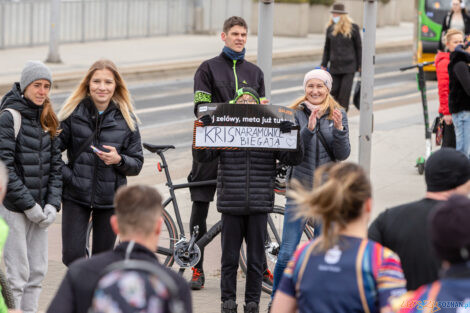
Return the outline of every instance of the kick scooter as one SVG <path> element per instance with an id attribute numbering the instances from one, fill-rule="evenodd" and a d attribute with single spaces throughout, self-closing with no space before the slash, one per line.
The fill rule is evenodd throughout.
<path id="1" fill-rule="evenodd" d="M 429 126 L 429 119 L 427 99 L 426 92 L 426 84 L 424 76 L 424 67 L 430 65 L 434 64 L 434 61 L 430 62 L 420 63 L 410 66 L 400 68 L 400 71 L 405 71 L 410 69 L 417 68 L 418 70 L 416 76 L 417 80 L 418 88 L 421 94 L 422 105 L 423 109 L 424 120 L 425 132 L 425 156 L 418 157 L 415 165 L 418 169 L 418 172 L 421 176 L 424 172 L 424 168 L 425 162 L 432 152 L 432 147 L 431 136 L 432 132 Z"/>

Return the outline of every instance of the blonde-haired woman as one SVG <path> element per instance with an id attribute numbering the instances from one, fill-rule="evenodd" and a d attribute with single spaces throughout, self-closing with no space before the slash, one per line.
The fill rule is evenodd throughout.
<path id="1" fill-rule="evenodd" d="M 319 218 L 324 226 L 320 237 L 301 246 L 295 253 L 284 273 L 278 291 L 275 296 L 271 313 L 307 312 L 311 313 L 348 312 L 390 312 L 390 299 L 406 292 L 406 283 L 398 256 L 390 250 L 373 241 L 367 240 L 367 228 L 372 208 L 371 185 L 364 170 L 357 164 L 347 162 L 323 165 L 315 174 L 315 189 L 299 190 L 293 196 L 303 210 L 300 212 L 306 217 Z"/>
<path id="2" fill-rule="evenodd" d="M 353 23 L 345 10 L 344 4 L 333 4 L 332 17 L 329 22 L 327 29 L 322 61 L 321 65 L 323 69 L 328 69 L 333 78 L 333 84 L 331 92 L 332 96 L 348 111 L 349 106 L 349 102 L 355 71 L 361 71 L 362 51 L 362 45 L 360 31 L 358 25 Z"/>
<path id="3" fill-rule="evenodd" d="M 113 198 L 118 187 L 127 183 L 126 176 L 138 175 L 143 165 L 143 157 L 140 134 L 137 125 L 138 120 L 135 115 L 129 92 L 115 64 L 109 60 L 99 60 L 92 65 L 78 87 L 66 101 L 59 114 L 62 130 L 60 137 L 62 151 L 67 150 L 68 163 L 64 165 L 62 171 L 64 184 L 63 197 L 62 238 L 62 261 L 67 266 L 73 261 L 85 255 L 86 229 L 91 215 L 93 224 L 93 254 L 114 248 L 115 236 L 108 221 L 113 213 Z"/>
<path id="4" fill-rule="evenodd" d="M 299 182 L 307 188 L 311 188 L 315 169 L 321 165 L 330 162 L 345 160 L 350 155 L 350 148 L 348 122 L 346 113 L 330 94 L 333 82 L 330 74 L 324 70 L 316 69 L 305 74 L 303 85 L 305 94 L 294 102 L 290 107 L 296 110 L 295 116 L 296 124 L 300 126 L 300 135 L 304 145 L 304 156 L 302 162 L 290 169 L 287 176 L 288 182 L 294 180 Z M 291 197 L 287 195 L 286 202 L 282 241 L 274 273 L 274 280 L 272 298 L 276 291 L 285 268 L 301 238 L 302 231 L 305 225 L 305 219 L 300 219 L 296 217 L 297 206 Z M 315 235 L 319 234 L 319 225 L 315 229 Z"/>
<path id="5" fill-rule="evenodd" d="M 439 51 L 435 58 L 436 74 L 438 83 L 439 105 L 439 113 L 443 118 L 444 122 L 442 143 L 442 147 L 447 147 L 456 148 L 456 140 L 454 127 L 451 114 L 449 108 L 449 77 L 448 66 L 450 62 L 450 55 L 455 49 L 459 45 L 463 44 L 464 40 L 464 35 L 462 31 L 455 29 L 449 29 L 446 34 L 444 40 L 446 51 Z"/>

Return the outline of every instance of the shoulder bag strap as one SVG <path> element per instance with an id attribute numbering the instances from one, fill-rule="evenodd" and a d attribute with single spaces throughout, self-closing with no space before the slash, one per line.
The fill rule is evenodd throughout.
<path id="1" fill-rule="evenodd" d="M 72 168 L 75 161 L 79 156 L 92 142 L 94 137 L 97 132 L 97 127 L 93 132 L 83 143 L 77 151 L 69 161 L 68 164 Z"/>
<path id="2" fill-rule="evenodd" d="M 22 121 L 21 120 L 21 113 L 18 111 L 14 109 L 10 108 L 7 108 L 1 111 L 2 112 L 6 111 L 10 112 L 13 118 L 14 124 L 14 130 L 15 140 L 16 140 L 20 130 Z"/>
<path id="3" fill-rule="evenodd" d="M 320 129 L 320 125 L 318 125 L 318 131 L 317 129 L 318 135 L 318 136 L 321 142 L 328 154 L 330 158 L 333 162 L 337 162 L 337 161 L 334 155 L 326 141 Z"/>

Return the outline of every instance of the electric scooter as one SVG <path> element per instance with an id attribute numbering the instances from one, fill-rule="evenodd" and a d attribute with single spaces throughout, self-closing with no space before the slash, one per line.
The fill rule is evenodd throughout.
<path id="1" fill-rule="evenodd" d="M 417 68 L 418 72 L 416 75 L 418 87 L 419 92 L 420 90 L 422 103 L 424 119 L 425 133 L 425 156 L 418 157 L 415 165 L 418 169 L 418 172 L 421 176 L 424 172 L 424 166 L 427 159 L 431 155 L 432 151 L 432 147 L 431 136 L 432 132 L 430 128 L 429 121 L 428 106 L 427 102 L 426 89 L 426 84 L 424 74 L 424 67 L 430 65 L 434 64 L 434 61 L 430 62 L 426 62 L 420 63 L 410 66 L 400 68 L 400 71 L 405 71 L 410 69 Z"/>

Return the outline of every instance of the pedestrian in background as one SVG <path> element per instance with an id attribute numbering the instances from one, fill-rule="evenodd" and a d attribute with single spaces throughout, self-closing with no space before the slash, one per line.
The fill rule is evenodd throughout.
<path id="1" fill-rule="evenodd" d="M 440 37 L 441 39 L 439 43 L 439 50 L 443 51 L 446 44 L 445 40 L 447 33 L 450 29 L 455 29 L 461 31 L 466 36 L 470 34 L 470 18 L 465 7 L 465 3 L 461 0 L 451 0 L 451 10 L 447 14 L 444 19 L 442 23 L 442 28 Z"/>
<path id="2" fill-rule="evenodd" d="M 306 188 L 312 188 L 313 176 L 316 168 L 325 163 L 344 160 L 350 155 L 350 147 L 348 122 L 346 113 L 330 94 L 332 86 L 332 78 L 329 73 L 318 68 L 305 74 L 303 85 L 305 94 L 289 107 L 296 110 L 295 116 L 296 124 L 300 126 L 300 136 L 304 144 L 304 156 L 301 163 L 289 169 L 286 176 L 288 189 L 290 181 L 297 180 Z M 274 273 L 274 280 L 272 298 L 273 298 L 287 263 L 291 258 L 300 240 L 306 220 L 297 216 L 298 206 L 287 191 L 282 241 Z M 315 226 L 315 236 L 319 235 L 320 224 Z"/>
<path id="3" fill-rule="evenodd" d="M 460 152 L 450 148 L 443 148 L 433 153 L 427 160 L 424 172 L 427 189 L 425 197 L 419 200 L 397 206 L 383 211 L 371 224 L 368 231 L 368 237 L 397 253 L 401 261 L 407 283 L 407 290 L 415 290 L 421 285 L 430 283 L 438 279 L 441 262 L 433 252 L 429 236 L 428 224 L 425 223 L 438 205 L 454 194 L 468 195 L 470 191 L 470 160 Z"/>
<path id="4" fill-rule="evenodd" d="M 450 55 L 450 60 L 448 68 L 449 74 L 449 110 L 452 115 L 452 121 L 454 125 L 456 140 L 456 149 L 462 152 L 468 157 L 470 157 L 470 69 L 468 64 L 470 63 L 470 53 L 464 50 L 463 46 L 459 44 Z"/>
<path id="5" fill-rule="evenodd" d="M 127 183 L 126 176 L 138 176 L 143 164 L 143 156 L 140 133 L 137 124 L 138 120 L 125 83 L 113 62 L 109 60 L 99 60 L 92 65 L 79 85 L 65 103 L 59 113 L 62 131 L 60 135 L 60 147 L 62 151 L 67 150 L 68 163 L 63 165 L 62 172 L 64 182 L 62 228 L 62 261 L 67 266 L 75 260 L 85 255 L 87 227 L 91 215 L 93 226 L 93 254 L 112 249 L 116 238 L 108 221 L 114 212 L 113 199 L 118 187 Z"/>
<path id="6" fill-rule="evenodd" d="M 198 106 L 205 103 L 228 103 L 240 88 L 251 87 L 256 91 L 263 101 L 265 96 L 264 75 L 260 68 L 245 59 L 246 46 L 248 27 L 246 22 L 242 17 L 233 16 L 224 21 L 221 38 L 224 44 L 221 54 L 202 63 L 197 70 L 194 77 L 194 111 L 196 115 Z M 190 234 L 195 226 L 199 226 L 199 233 L 196 241 L 203 236 L 207 231 L 206 219 L 208 214 L 209 204 L 213 200 L 215 192 L 215 186 L 204 186 L 200 187 L 190 187 L 191 200 L 193 201 L 190 220 Z M 193 159 L 192 168 L 188 178 L 188 182 L 193 182 L 209 180 L 215 180 L 217 176 L 218 158 L 204 164 Z M 204 287 L 205 279 L 203 268 L 204 254 L 204 249 L 201 249 L 201 259 L 193 269 L 193 274 L 190 284 L 192 290 L 199 290 Z M 270 279 L 270 273 L 265 271 L 265 278 Z"/>
<path id="7" fill-rule="evenodd" d="M 1 102 L 0 127 L 0 158 L 8 169 L 8 185 L 6 197 L 0 210 L 2 216 L 10 227 L 9 235 L 5 245 L 4 256 L 7 278 L 13 293 L 16 307 L 28 313 L 37 312 L 39 296 L 48 265 L 48 248 L 47 229 L 55 220 L 57 212 L 60 208 L 62 188 L 61 159 L 57 136 L 59 132 L 59 121 L 53 110 L 49 95 L 52 83 L 52 76 L 49 68 L 39 61 L 28 61 L 21 74 L 21 78 L 3 98 Z"/>
<path id="8" fill-rule="evenodd" d="M 405 281 L 398 256 L 390 250 L 377 243 L 367 239 L 367 227 L 372 209 L 371 186 L 366 174 L 360 166 L 352 163 L 328 163 L 316 170 L 314 189 L 303 189 L 299 182 L 297 191 L 292 194 L 302 209 L 301 214 L 306 217 L 320 218 L 322 222 L 322 233 L 320 237 L 301 246 L 295 253 L 284 273 L 272 306 L 271 313 L 282 313 L 307 312 L 311 313 L 348 312 L 385 312 L 389 307 L 389 299 L 406 292 Z"/>
<path id="9" fill-rule="evenodd" d="M 436 73 L 438 82 L 439 106 L 439 112 L 443 119 L 443 130 L 442 147 L 449 147 L 454 148 L 456 147 L 456 143 L 454 126 L 452 122 L 452 116 L 449 110 L 449 78 L 448 67 L 450 60 L 450 53 L 454 51 L 457 46 L 463 44 L 464 35 L 460 30 L 453 29 L 449 29 L 446 34 L 445 39 L 445 43 L 446 51 L 439 51 L 435 58 Z"/>
<path id="10" fill-rule="evenodd" d="M 361 72 L 362 50 L 362 45 L 359 27 L 354 23 L 348 15 L 343 3 L 333 4 L 332 15 L 327 28 L 322 61 L 321 65 L 322 69 L 329 71 L 333 78 L 333 83 L 331 93 L 335 100 L 348 111 L 351 92 L 355 72 Z"/>
<path id="11" fill-rule="evenodd" d="M 433 250 L 439 259 L 443 259 L 443 264 L 441 272 L 440 279 L 432 283 L 422 286 L 407 298 L 400 301 L 401 307 L 399 312 L 404 313 L 413 313 L 426 311 L 431 312 L 436 312 L 442 310 L 442 312 L 468 312 L 470 289 L 470 229 L 468 226 L 470 223 L 470 201 L 467 196 L 459 195 L 454 195 L 446 201 L 440 204 L 427 221 Z M 426 304 L 422 307 L 420 304 Z"/>

